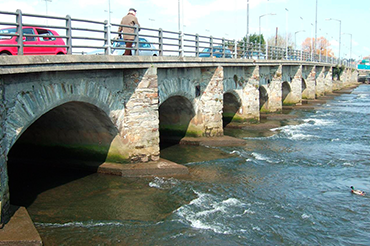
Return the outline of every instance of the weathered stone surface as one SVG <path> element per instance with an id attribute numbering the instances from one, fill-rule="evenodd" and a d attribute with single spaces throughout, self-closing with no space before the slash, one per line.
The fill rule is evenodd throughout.
<path id="1" fill-rule="evenodd" d="M 98 172 L 100 173 L 116 175 L 126 177 L 145 177 L 158 176 L 163 177 L 185 175 L 189 174 L 187 167 L 175 163 L 164 159 L 160 159 L 154 162 L 140 163 L 122 165 L 122 164 L 109 163 L 105 163 L 98 167 Z"/>
<path id="2" fill-rule="evenodd" d="M 13 246 L 33 246 L 42 245 L 42 241 L 40 236 L 35 227 L 27 211 L 23 206 L 18 208 L 12 207 L 12 209 L 16 210 L 15 214 L 11 218 L 9 222 L 0 230 L 0 245 Z"/>

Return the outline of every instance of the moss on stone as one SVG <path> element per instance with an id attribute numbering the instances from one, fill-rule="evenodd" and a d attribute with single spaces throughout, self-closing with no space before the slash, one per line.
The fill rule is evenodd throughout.
<path id="1" fill-rule="evenodd" d="M 108 161 L 124 163 L 128 162 L 128 156 L 125 156 L 114 150 L 114 148 L 110 149 L 110 146 L 105 145 L 91 144 L 75 144 L 71 145 L 63 144 L 55 145 L 57 144 L 49 145 L 41 145 L 26 143 L 28 144 L 21 144 L 18 148 L 22 153 L 22 157 L 27 157 L 35 159 L 48 159 L 71 160 L 92 161 L 96 161 L 101 162 Z"/>

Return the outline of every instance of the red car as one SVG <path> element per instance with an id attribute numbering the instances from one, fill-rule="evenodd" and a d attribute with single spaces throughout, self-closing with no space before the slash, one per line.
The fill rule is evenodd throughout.
<path id="1" fill-rule="evenodd" d="M 62 38 L 56 37 L 54 36 L 59 36 L 57 32 L 52 30 L 36 27 L 24 26 L 23 29 L 23 45 L 24 43 L 23 52 L 24 55 L 58 55 L 67 53 L 65 47 L 57 47 L 60 46 L 65 46 L 65 43 Z M 16 33 L 16 29 L 17 28 L 13 27 L 8 28 L 0 29 L 0 55 L 18 55 L 18 47 L 12 47 L 6 45 L 17 45 L 18 40 L 17 36 L 6 36 L 1 34 L 7 34 Z M 29 35 L 42 35 L 42 37 L 38 37 L 26 36 Z M 42 47 L 45 45 L 50 46 L 55 46 L 53 47 Z M 32 47 L 27 47 L 27 45 L 32 45 Z"/>

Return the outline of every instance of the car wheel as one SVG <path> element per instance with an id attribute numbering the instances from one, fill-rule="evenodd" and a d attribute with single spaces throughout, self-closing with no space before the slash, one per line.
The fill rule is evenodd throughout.
<path id="1" fill-rule="evenodd" d="M 6 55 L 10 55 L 7 53 L 1 53 L 0 55 L 5 56 Z"/>

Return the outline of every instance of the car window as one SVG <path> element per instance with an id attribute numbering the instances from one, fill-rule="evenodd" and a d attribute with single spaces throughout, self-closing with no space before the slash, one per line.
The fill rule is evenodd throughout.
<path id="1" fill-rule="evenodd" d="M 56 39 L 55 37 L 51 37 L 54 35 L 51 33 L 51 31 L 43 29 L 36 29 L 36 30 L 38 34 L 43 36 L 44 37 L 40 37 L 40 41 L 55 41 Z"/>
<path id="2" fill-rule="evenodd" d="M 23 35 L 28 34 L 33 35 L 35 34 L 33 30 L 34 29 L 28 28 L 24 28 L 23 31 Z M 33 37 L 26 36 L 25 41 L 36 41 L 36 39 L 37 38 Z"/>
<path id="3" fill-rule="evenodd" d="M 202 51 L 205 52 L 210 52 L 210 48 L 206 48 Z"/>
<path id="4" fill-rule="evenodd" d="M 140 43 L 140 47 L 143 48 L 150 48 L 150 44 L 146 43 Z"/>
<path id="5" fill-rule="evenodd" d="M 7 34 L 16 33 L 16 29 L 14 28 L 10 28 L 6 29 L 1 29 L 0 31 L 0 39 L 10 39 L 14 36 L 2 36 L 1 34 Z"/>
<path id="6" fill-rule="evenodd" d="M 114 41 L 113 46 L 114 47 L 125 47 L 125 42 L 121 41 Z"/>

